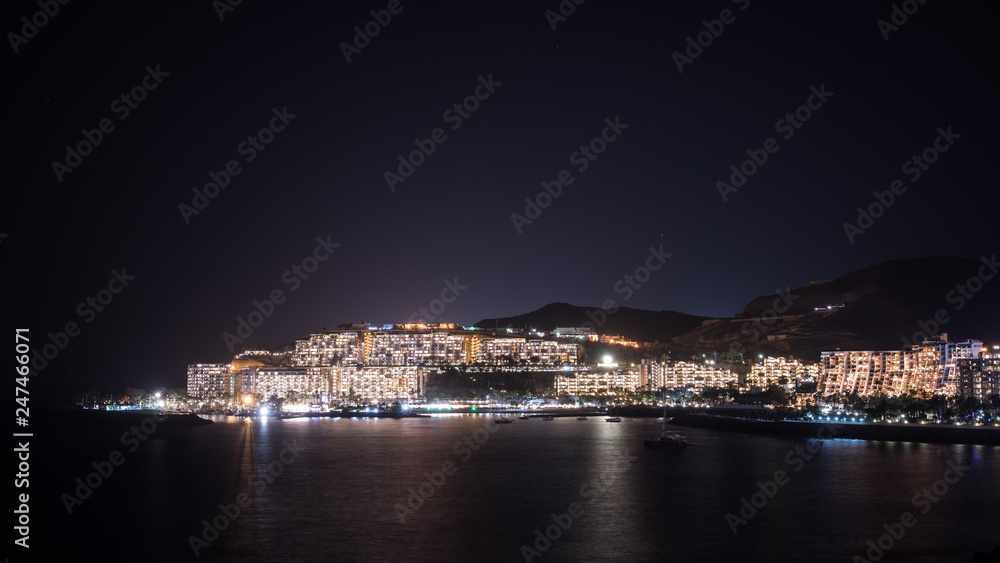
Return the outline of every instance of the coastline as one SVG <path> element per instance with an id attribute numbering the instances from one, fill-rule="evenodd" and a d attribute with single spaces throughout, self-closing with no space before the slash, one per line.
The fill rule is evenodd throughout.
<path id="1" fill-rule="evenodd" d="M 966 427 L 933 424 L 927 425 L 886 424 L 882 423 L 855 423 L 835 424 L 837 428 L 835 439 L 856 439 L 878 441 L 890 441 L 1000 446 L 1000 429 L 992 427 Z M 698 428 L 758 434 L 814 437 L 822 426 L 828 426 L 832 423 L 753 420 L 715 416 L 706 414 L 682 414 L 674 417 L 669 423 L 673 425 Z"/>

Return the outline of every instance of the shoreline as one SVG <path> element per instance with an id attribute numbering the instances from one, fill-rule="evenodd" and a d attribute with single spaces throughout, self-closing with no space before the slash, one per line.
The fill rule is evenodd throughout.
<path id="1" fill-rule="evenodd" d="M 832 423 L 752 420 L 722 417 L 708 414 L 682 414 L 674 417 L 669 423 L 673 425 L 688 427 L 766 435 L 777 435 L 814 437 L 823 426 L 837 427 L 835 439 L 856 439 L 876 441 L 889 441 L 1000 446 L 1000 429 L 992 427 L 970 427 L 931 425 L 915 425 L 871 423 Z"/>

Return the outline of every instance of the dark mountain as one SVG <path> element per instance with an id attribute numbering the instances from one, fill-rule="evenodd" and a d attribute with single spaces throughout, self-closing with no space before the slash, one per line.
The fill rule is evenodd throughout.
<path id="1" fill-rule="evenodd" d="M 843 275 L 834 280 L 812 283 L 808 286 L 792 289 L 785 295 L 761 296 L 751 301 L 735 318 L 712 321 L 674 340 L 678 347 L 794 356 L 810 360 L 818 359 L 820 351 L 838 349 L 902 349 L 912 342 L 937 333 L 948 333 L 951 340 L 980 339 L 987 343 L 1000 340 L 1000 272 L 993 273 L 990 259 L 980 260 L 947 256 L 889 261 Z"/>
<path id="2" fill-rule="evenodd" d="M 625 308 L 605 317 L 599 309 L 554 302 L 528 314 L 496 319 L 484 319 L 475 325 L 483 328 L 532 327 L 547 331 L 559 326 L 596 326 L 599 333 L 618 334 L 641 342 L 668 341 L 678 350 L 742 354 L 790 355 L 808 360 L 817 360 L 820 351 L 839 349 L 902 349 L 909 343 L 937 333 L 948 333 L 951 340 L 979 339 L 988 344 L 1000 344 L 1000 270 L 991 256 L 980 260 L 949 256 L 892 260 L 840 276 L 834 280 L 815 282 L 780 294 L 756 297 L 732 318 L 713 319 L 668 311 L 649 311 Z"/>
<path id="3" fill-rule="evenodd" d="M 516 328 L 529 327 L 547 331 L 560 327 L 569 327 L 592 326 L 598 333 L 620 335 L 628 339 L 646 342 L 667 341 L 699 326 L 710 317 L 701 317 L 670 311 L 651 311 L 624 307 L 620 307 L 611 315 L 596 307 L 582 307 L 564 303 L 552 303 L 529 313 L 510 317 L 480 320 L 475 326 L 486 329 L 501 328 Z"/>

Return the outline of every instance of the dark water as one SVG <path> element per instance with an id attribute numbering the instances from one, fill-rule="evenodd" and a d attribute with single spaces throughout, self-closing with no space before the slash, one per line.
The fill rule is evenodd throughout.
<path id="1" fill-rule="evenodd" d="M 916 520 L 883 556 L 881 561 L 970 561 L 975 551 L 990 551 L 1000 543 L 1000 447 L 826 440 L 819 454 L 807 461 L 794 449 L 808 446 L 806 440 L 684 429 L 693 445 L 682 451 L 647 450 L 640 441 L 660 424 L 652 419 L 627 419 L 621 424 L 605 423 L 603 418 L 518 421 L 498 426 L 487 416 L 447 416 L 407 420 L 347 419 L 251 420 L 216 418 L 217 424 L 184 429 L 157 428 L 145 442 L 122 442 L 119 428 L 62 425 L 38 432 L 32 441 L 32 554 L 70 547 L 76 560 L 173 561 L 196 559 L 189 537 L 203 538 L 205 520 L 226 527 L 199 547 L 199 561 L 526 561 L 522 546 L 537 550 L 530 561 L 850 561 L 909 511 Z M 69 516 L 61 498 L 115 449 L 124 461 Z M 781 469 L 788 481 L 755 498 L 762 507 L 734 532 L 725 515 L 733 513 Z M 954 483 L 932 503 L 921 492 L 946 476 L 949 461 L 970 468 Z M 429 498 L 403 511 L 420 486 Z M 244 503 L 235 519 L 224 516 L 220 505 L 236 507 Z M 259 476 L 270 465 L 273 476 L 269 484 Z M 537 540 L 547 530 L 556 540 Z M 15 550 L 11 561 L 26 560 Z M 479 449 L 461 444 L 464 437 Z"/>

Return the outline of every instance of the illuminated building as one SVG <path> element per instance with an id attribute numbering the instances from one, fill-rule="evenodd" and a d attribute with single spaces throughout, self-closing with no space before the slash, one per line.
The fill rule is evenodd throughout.
<path id="1" fill-rule="evenodd" d="M 978 358 L 964 358 L 956 361 L 959 372 L 957 391 L 958 395 L 963 398 L 973 398 L 983 401 L 989 400 L 992 395 L 1000 395 L 1000 352 L 992 355 L 985 354 Z"/>
<path id="2" fill-rule="evenodd" d="M 407 324 L 385 326 L 368 330 L 334 331 L 311 335 L 309 339 L 297 341 L 292 359 L 293 366 L 334 366 L 344 364 L 387 365 L 453 365 L 478 363 L 503 363 L 502 359 L 507 358 L 516 362 L 528 362 L 553 365 L 575 364 L 578 359 L 578 344 L 559 341 L 515 336 L 494 336 L 472 331 L 455 330 L 451 324 Z"/>
<path id="3" fill-rule="evenodd" d="M 338 399 L 354 403 L 367 403 L 371 404 L 415 401 L 422 395 L 424 382 L 426 375 L 423 368 L 416 366 L 375 366 L 353 365 L 332 368 L 333 379 L 337 380 L 339 385 Z"/>
<path id="4" fill-rule="evenodd" d="M 355 331 L 345 331 L 343 332 L 331 332 L 311 335 L 309 339 L 296 341 L 291 363 L 295 366 L 333 366 L 342 363 L 352 363 L 360 361 L 362 334 Z"/>
<path id="5" fill-rule="evenodd" d="M 239 373 L 237 395 L 245 394 L 258 395 L 266 400 L 275 397 L 283 399 L 295 394 L 305 397 L 320 398 L 331 395 L 336 384 L 332 372 L 334 368 L 324 367 L 292 367 L 282 366 L 266 367 L 251 366 L 244 369 Z"/>
<path id="6" fill-rule="evenodd" d="M 981 341 L 971 340 L 960 342 L 949 342 L 945 333 L 936 338 L 927 339 L 907 350 L 883 351 L 825 351 L 821 353 L 819 390 L 825 394 L 837 393 L 867 395 L 883 393 L 890 395 L 901 395 L 913 390 L 952 396 L 958 393 L 960 371 L 957 362 L 963 359 L 978 358 L 983 348 Z"/>
<path id="7" fill-rule="evenodd" d="M 727 369 L 704 363 L 678 362 L 672 362 L 660 363 L 647 359 L 640 362 L 640 385 L 645 388 L 653 390 L 687 388 L 699 392 L 707 387 L 725 387 L 732 383 L 738 382 L 738 374 Z"/>
<path id="8" fill-rule="evenodd" d="M 765 388 L 774 385 L 781 385 L 793 389 L 796 384 L 804 380 L 818 381 L 819 375 L 819 366 L 815 364 L 807 364 L 793 358 L 776 357 L 766 356 L 759 363 L 751 365 L 751 370 L 747 378 L 747 385 L 754 387 L 760 387 Z"/>
<path id="9" fill-rule="evenodd" d="M 617 396 L 621 390 L 634 390 L 639 387 L 639 370 L 634 369 L 615 369 L 571 372 L 567 373 L 561 372 L 555 377 L 555 387 L 558 394 L 567 394 L 573 396 L 597 396 L 604 395 Z"/>
<path id="10" fill-rule="evenodd" d="M 187 368 L 187 394 L 192 397 L 203 399 L 220 398 L 230 392 L 229 385 L 229 365 L 219 363 L 211 363 L 209 364 L 190 364 Z"/>

